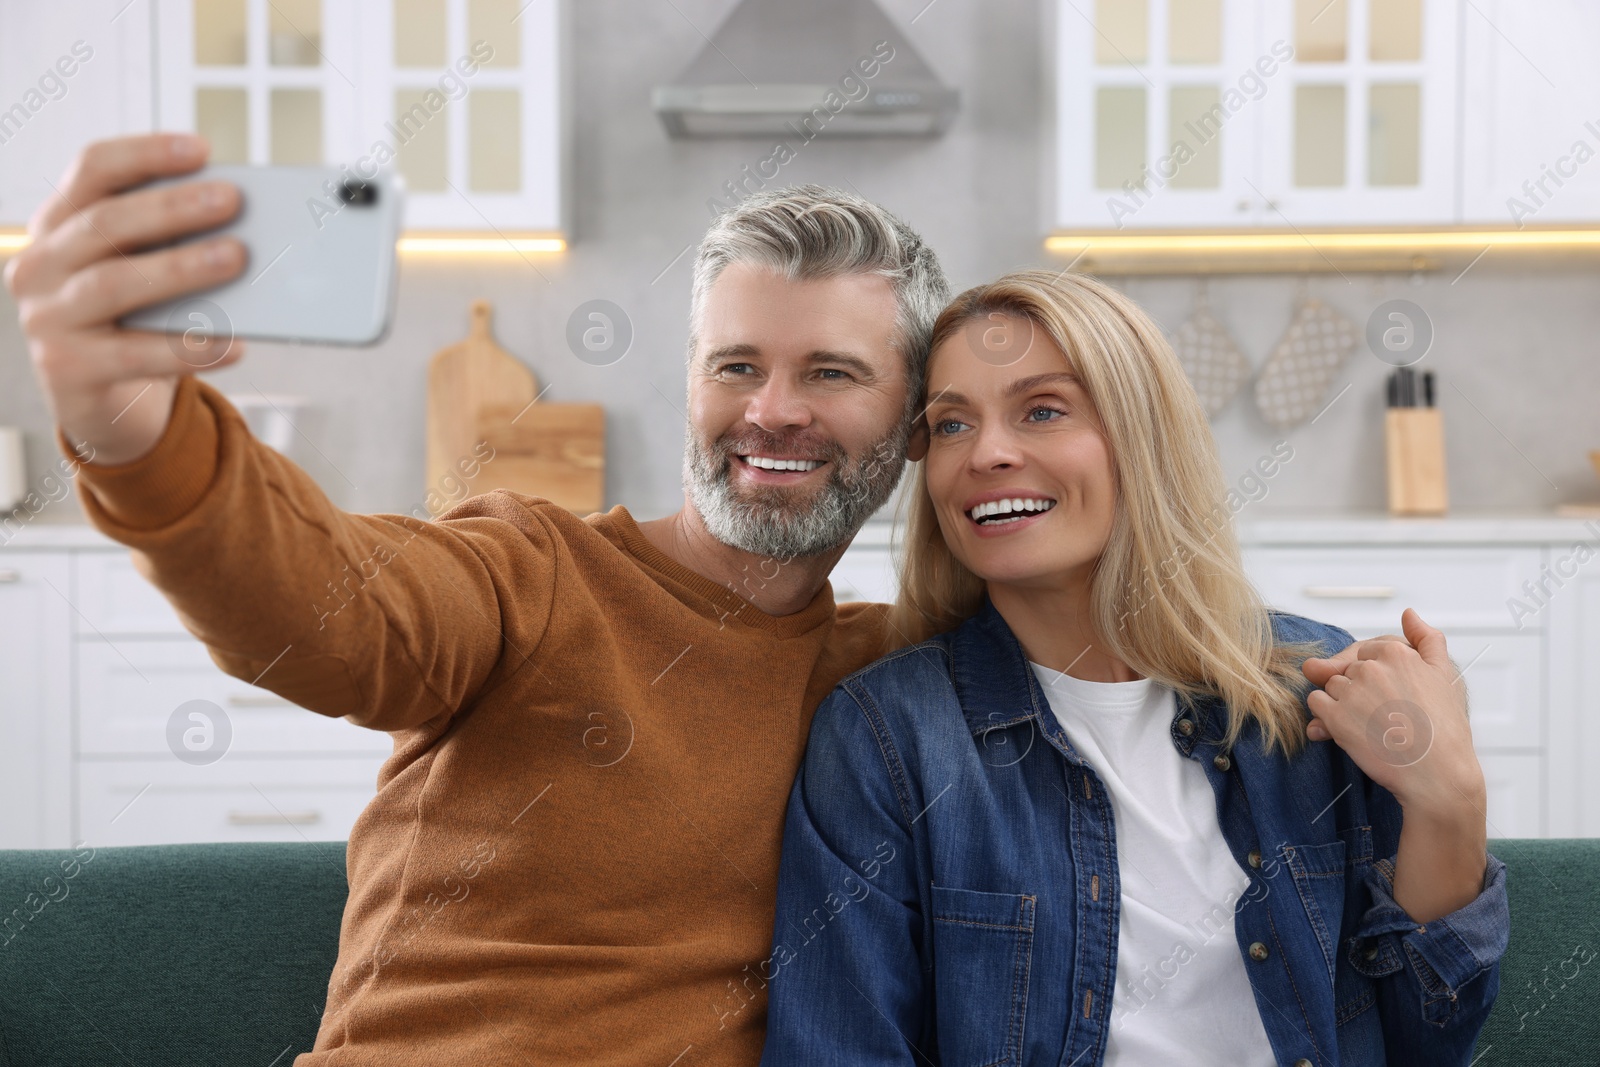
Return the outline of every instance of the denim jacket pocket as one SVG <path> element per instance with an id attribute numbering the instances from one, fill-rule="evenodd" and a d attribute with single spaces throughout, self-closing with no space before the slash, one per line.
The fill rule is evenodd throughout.
<path id="1" fill-rule="evenodd" d="M 1021 1064 L 1037 897 L 1030 895 L 973 891 L 932 886 L 934 1016 L 937 1030 L 940 1062 L 946 1067 L 1004 1067 Z"/>
<path id="2" fill-rule="evenodd" d="M 1337 951 L 1343 915 L 1346 886 L 1345 860 L 1347 847 L 1343 840 L 1319 845 L 1285 845 L 1282 852 L 1326 966 L 1329 985 L 1333 987 L 1338 959 Z"/>

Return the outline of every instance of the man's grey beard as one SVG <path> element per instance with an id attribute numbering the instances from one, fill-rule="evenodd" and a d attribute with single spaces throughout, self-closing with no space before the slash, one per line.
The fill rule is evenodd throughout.
<path id="1" fill-rule="evenodd" d="M 778 560 L 819 555 L 849 540 L 892 494 L 903 471 L 912 420 L 907 419 L 867 448 L 860 460 L 854 460 L 834 441 L 825 450 L 829 469 L 828 480 L 820 490 L 762 486 L 743 496 L 736 494 L 731 483 L 731 468 L 737 454 L 768 454 L 794 450 L 767 434 L 764 441 L 747 437 L 737 443 L 726 437 L 717 445 L 704 441 L 692 427 L 683 465 L 687 493 L 708 531 L 719 541 L 747 552 Z M 795 493 L 815 493 L 811 501 L 794 501 Z"/>

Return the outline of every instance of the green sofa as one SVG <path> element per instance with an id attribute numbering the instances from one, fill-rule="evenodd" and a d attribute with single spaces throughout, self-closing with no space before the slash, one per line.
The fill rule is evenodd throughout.
<path id="1" fill-rule="evenodd" d="M 347 892 L 343 844 L 215 844 L 0 853 L 0 1067 L 106 1064 L 286 1067 L 313 1043 L 337 947 L 339 924 Z M 1563 1067 L 1600 1064 L 1600 840 L 1493 840 L 1491 850 L 1508 864 L 1513 929 L 1496 1008 L 1478 1044 L 1476 1067 L 1517 1064 Z"/>

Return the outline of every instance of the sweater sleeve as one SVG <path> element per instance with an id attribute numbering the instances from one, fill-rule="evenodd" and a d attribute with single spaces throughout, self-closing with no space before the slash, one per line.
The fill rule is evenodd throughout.
<path id="1" fill-rule="evenodd" d="M 177 388 L 168 425 L 152 452 L 126 464 L 81 463 L 77 475 L 85 511 L 94 527 L 132 550 L 135 567 L 170 600 L 183 622 L 226 673 L 270 690 L 312 711 L 387 731 L 439 725 L 481 692 L 507 648 L 517 648 L 520 662 L 534 651 L 549 617 L 553 598 L 555 543 L 546 521 L 512 494 L 490 493 L 465 500 L 435 521 L 404 514 L 351 514 L 336 507 L 303 469 L 253 437 L 239 413 L 213 386 L 186 375 Z M 57 427 L 57 446 L 73 460 L 81 456 Z"/>

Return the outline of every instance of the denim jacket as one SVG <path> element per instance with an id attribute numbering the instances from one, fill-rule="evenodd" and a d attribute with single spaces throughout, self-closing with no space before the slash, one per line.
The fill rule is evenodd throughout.
<path id="1" fill-rule="evenodd" d="M 1120 888 L 1113 810 L 1100 776 L 1071 746 L 1009 626 L 986 598 L 981 612 L 953 631 L 890 655 L 846 679 L 819 708 L 787 812 L 770 980 L 766 1067 L 885 1064 L 1088 1067 L 1104 1059 L 1117 959 Z M 1223 837 L 1251 884 L 1233 907 L 1234 931 L 1271 1047 L 1285 1067 L 1466 1065 L 1495 997 L 1509 926 L 1504 863 L 1489 855 L 1480 896 L 1459 910 L 1420 926 L 1393 899 L 1394 864 L 1402 818 L 1400 806 L 1331 741 L 1310 743 L 1294 758 L 1264 752 L 1253 722 L 1233 748 L 1222 747 L 1227 712 L 1219 699 L 1180 700 L 1170 739 L 1183 755 L 1199 762 L 1214 791 Z M 1329 656 L 1353 640 L 1341 629 L 1275 611 L 1270 618 L 1278 642 L 1318 641 Z"/>

